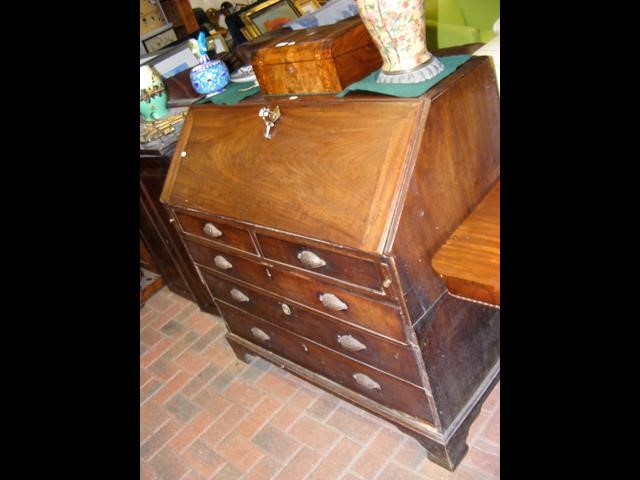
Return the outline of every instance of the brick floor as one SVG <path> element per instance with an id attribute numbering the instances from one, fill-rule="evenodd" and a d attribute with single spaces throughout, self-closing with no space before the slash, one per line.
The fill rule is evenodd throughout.
<path id="1" fill-rule="evenodd" d="M 224 324 L 220 318 L 199 311 L 195 305 L 172 293 L 165 287 L 148 300 L 141 310 L 140 400 L 141 408 L 140 479 L 169 480 L 211 480 L 230 479 L 253 480 L 285 479 L 298 480 L 497 480 L 500 472 L 500 388 L 498 384 L 487 398 L 479 415 L 472 425 L 468 439 L 469 451 L 456 471 L 452 473 L 427 460 L 422 447 L 411 437 L 400 432 L 391 424 L 345 402 L 261 359 L 257 359 L 248 365 L 237 360 L 224 338 Z"/>

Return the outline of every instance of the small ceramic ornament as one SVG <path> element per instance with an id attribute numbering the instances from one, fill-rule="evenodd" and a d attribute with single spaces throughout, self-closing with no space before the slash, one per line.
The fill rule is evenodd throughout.
<path id="1" fill-rule="evenodd" d="M 165 117 L 168 113 L 167 104 L 168 99 L 165 86 L 159 74 L 151 67 L 147 65 L 140 66 L 140 113 L 144 120 L 148 122 Z"/>
<path id="2" fill-rule="evenodd" d="M 198 45 L 200 52 L 199 64 L 192 68 L 190 74 L 191 83 L 197 93 L 207 95 L 213 95 L 223 92 L 229 81 L 229 72 L 225 63 L 220 60 L 210 60 L 207 53 L 207 46 L 204 32 L 200 32 L 198 39 Z"/>

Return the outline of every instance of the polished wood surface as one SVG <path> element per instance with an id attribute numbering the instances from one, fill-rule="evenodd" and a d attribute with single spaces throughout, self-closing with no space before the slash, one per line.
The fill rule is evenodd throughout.
<path id="1" fill-rule="evenodd" d="M 391 214 L 396 206 L 398 185 L 406 171 L 407 163 L 417 133 L 415 128 L 426 106 L 424 101 L 413 99 L 400 99 L 386 103 L 341 101 L 328 108 L 323 101 L 280 104 L 282 117 L 276 122 L 271 140 L 264 137 L 264 125 L 255 105 L 242 104 L 231 106 L 197 105 L 190 108 L 161 199 L 167 204 L 245 221 L 366 251 L 381 253 L 387 236 Z"/>
<path id="2" fill-rule="evenodd" d="M 199 221 L 190 233 L 175 225 L 210 293 L 228 325 L 227 338 L 240 358 L 251 351 L 389 420 L 416 437 L 427 449 L 429 458 L 448 469 L 454 469 L 466 451 L 465 439 L 470 422 L 499 374 L 499 309 L 453 296 L 431 265 L 434 254 L 500 179 L 499 100 L 494 71 L 488 57 L 473 57 L 420 98 L 408 99 L 359 94 L 339 99 L 320 96 L 290 98 L 255 96 L 235 106 L 200 105 L 190 109 L 161 198 L 173 212 L 213 223 L 222 232 L 226 223 L 246 233 L 256 250 L 247 251 L 196 233 L 205 226 Z M 280 107 L 282 115 L 273 128 L 270 141 L 263 136 L 264 124 L 257 114 L 261 107 Z"/>
<path id="3" fill-rule="evenodd" d="M 437 252 L 432 261 L 433 268 L 445 279 L 449 292 L 464 297 L 500 306 L 500 181 L 495 185 L 475 209 L 454 232 L 442 247 Z"/>
<path id="4" fill-rule="evenodd" d="M 252 59 L 255 74 L 262 91 L 266 94 L 289 94 L 334 93 L 341 92 L 350 84 L 361 79 L 382 65 L 381 55 L 359 17 L 334 24 L 297 30 L 276 38 L 256 51 Z M 291 45 L 282 45 L 285 41 Z"/>

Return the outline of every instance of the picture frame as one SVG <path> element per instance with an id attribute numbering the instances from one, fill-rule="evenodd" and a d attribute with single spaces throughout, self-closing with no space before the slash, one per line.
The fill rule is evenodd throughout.
<path id="1" fill-rule="evenodd" d="M 303 16 L 307 14 L 312 13 L 321 8 L 321 3 L 317 0 L 294 0 L 294 3 L 301 16 Z"/>
<path id="2" fill-rule="evenodd" d="M 215 33 L 211 33 L 207 40 L 208 46 L 211 42 L 214 47 L 215 53 L 218 54 L 230 51 L 226 41 L 221 33 L 217 32 Z"/>
<path id="3" fill-rule="evenodd" d="M 281 27 L 282 25 L 301 16 L 300 12 L 296 7 L 292 0 L 266 0 L 243 12 L 240 16 L 251 39 L 256 38 L 261 35 Z"/>

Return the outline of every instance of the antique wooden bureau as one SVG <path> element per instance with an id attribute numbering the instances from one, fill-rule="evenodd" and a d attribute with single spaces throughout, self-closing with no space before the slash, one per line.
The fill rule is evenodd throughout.
<path id="1" fill-rule="evenodd" d="M 499 308 L 451 295 L 431 266 L 432 255 L 499 179 L 499 101 L 494 71 L 487 57 L 474 57 L 419 98 L 403 99 L 376 95 L 300 97 L 258 97 L 233 106 L 195 105 L 190 108 L 160 199 L 168 206 L 181 239 L 228 328 L 227 339 L 240 359 L 256 354 L 347 400 L 389 420 L 424 444 L 430 459 L 452 470 L 465 454 L 468 428 L 499 374 Z M 281 115 L 267 126 L 268 116 L 258 116 L 263 107 Z"/>

